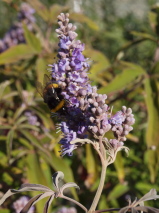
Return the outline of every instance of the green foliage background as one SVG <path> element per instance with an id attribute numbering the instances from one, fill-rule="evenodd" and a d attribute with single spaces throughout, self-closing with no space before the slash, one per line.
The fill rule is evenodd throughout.
<path id="1" fill-rule="evenodd" d="M 125 145 L 131 149 L 128 157 L 120 153 L 117 157 L 116 163 L 108 168 L 107 176 L 103 193 L 98 209 L 121 207 L 127 204 L 126 200 L 127 196 L 140 197 L 152 188 L 159 190 L 158 168 L 159 164 L 159 74 L 158 38 L 159 34 L 159 7 L 156 1 L 127 1 L 130 5 L 125 12 L 123 2 L 113 0 L 85 1 L 81 0 L 79 6 L 81 13 L 77 13 L 74 5 L 76 1 L 50 1 L 27 0 L 27 1 L 36 11 L 35 33 L 30 32 L 24 25 L 26 43 L 15 46 L 0 54 L 0 179 L 0 189 L 1 195 L 10 188 L 17 188 L 24 182 L 37 183 L 52 187 L 51 175 L 57 170 L 64 172 L 66 182 L 76 182 L 81 188 L 80 192 L 72 191 L 67 193 L 82 202 L 85 206 L 89 208 L 99 182 L 100 172 L 100 163 L 98 157 L 92 148 L 88 145 L 78 148 L 72 157 L 59 157 L 59 147 L 60 133 L 56 133 L 55 127 L 57 120 L 51 119 L 49 110 L 36 90 L 36 81 L 42 81 L 44 73 L 47 73 L 47 64 L 54 63 L 58 47 L 58 42 L 55 30 L 57 26 L 57 15 L 61 12 L 70 12 L 70 21 L 76 24 L 79 39 L 86 44 L 85 56 L 91 59 L 90 78 L 93 84 L 98 86 L 100 92 L 108 95 L 107 103 L 113 107 L 113 114 L 124 106 L 131 107 L 136 119 L 133 132 L 128 135 L 128 139 Z M 0 2 L 0 18 L 1 22 L 0 33 L 1 38 L 14 22 L 21 1 L 5 0 Z M 0 212 L 10 213 L 12 204 L 19 196 L 14 196 L 6 201 Z M 39 125 L 35 126 L 29 124 L 24 112 L 30 112 L 37 116 Z M 72 204 L 62 200 L 55 200 L 50 211 L 54 211 L 59 207 L 65 205 L 71 206 Z M 45 202 L 41 201 L 37 206 L 36 211 L 40 213 Z M 155 207 L 159 207 L 158 203 L 151 203 Z M 143 7 L 138 8 L 137 2 Z M 136 3 L 136 9 L 132 9 Z"/>

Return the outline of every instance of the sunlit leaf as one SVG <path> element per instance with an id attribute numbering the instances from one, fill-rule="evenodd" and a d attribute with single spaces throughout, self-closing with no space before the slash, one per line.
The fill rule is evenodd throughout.
<path id="1" fill-rule="evenodd" d="M 10 85 L 12 83 L 8 80 L 5 81 L 1 83 L 0 84 L 0 100 L 2 100 L 2 96 L 4 91 L 6 87 Z"/>
<path id="2" fill-rule="evenodd" d="M 90 60 L 94 63 L 92 63 L 90 71 L 89 78 L 95 81 L 96 81 L 100 82 L 101 80 L 98 75 L 102 72 L 106 70 L 110 65 L 110 63 L 107 57 L 102 53 L 101 52 L 88 47 L 87 46 L 84 52 L 85 56 L 90 58 Z"/>
<path id="3" fill-rule="evenodd" d="M 48 186 L 48 184 L 44 174 L 44 171 L 42 170 L 39 157 L 41 157 L 38 154 L 34 153 L 29 153 L 31 154 L 27 156 L 27 177 L 29 181 L 30 182 L 46 185 Z M 45 204 L 45 202 L 43 199 L 41 202 L 37 203 L 37 208 L 39 212 L 41 212 L 41 208 L 42 210 Z M 36 195 L 36 193 L 32 193 L 35 195 Z M 50 190 L 48 187 L 48 191 Z M 52 187 L 51 185 L 50 187 Z"/>
<path id="4" fill-rule="evenodd" d="M 16 109 L 18 110 L 15 111 L 13 119 L 16 120 L 17 120 L 19 116 L 21 116 L 24 111 L 25 110 L 27 109 L 23 106 L 20 107 Z"/>
<path id="5" fill-rule="evenodd" d="M 34 136 L 28 131 L 23 129 L 23 131 L 21 128 L 21 132 L 31 143 L 32 144 L 40 150 L 45 153 L 49 156 L 49 152 L 39 143 L 41 142 L 37 140 L 35 136 Z"/>
<path id="6" fill-rule="evenodd" d="M 49 21 L 49 11 L 43 3 L 42 5 L 42 2 L 37 0 L 31 1 L 33 0 L 27 0 L 31 6 L 35 9 L 36 13 L 40 16 L 46 21 Z"/>
<path id="7" fill-rule="evenodd" d="M 146 91 L 145 98 L 147 107 L 148 115 L 148 125 L 146 133 L 146 139 L 148 147 L 152 147 L 153 146 L 158 147 L 159 145 L 159 133 L 158 129 L 159 125 L 159 98 L 158 93 L 157 82 L 155 79 L 149 78 L 147 77 L 145 80 L 145 93 Z"/>
<path id="8" fill-rule="evenodd" d="M 83 14 L 79 13 L 70 13 L 70 18 L 73 20 L 78 22 L 87 24 L 91 29 L 98 31 L 99 30 L 99 26 L 93 21 L 89 18 Z"/>
<path id="9" fill-rule="evenodd" d="M 133 31 L 131 31 L 131 34 L 137 36 L 141 37 L 145 39 L 148 39 L 152 41 L 156 42 L 156 38 L 151 35 L 151 34 L 139 32 Z"/>
<path id="10" fill-rule="evenodd" d="M 32 57 L 34 54 L 35 56 L 35 51 L 28 45 L 24 44 L 20 44 L 15 46 L 14 46 L 10 48 L 4 52 L 0 54 L 0 65 L 4 64 L 8 64 L 16 62 L 23 59 L 28 59 Z"/>
<path id="11" fill-rule="evenodd" d="M 123 182 L 125 177 L 124 166 L 123 160 L 121 152 L 118 152 L 116 159 L 114 163 L 117 173 L 119 181 L 122 183 Z"/>
<path id="12" fill-rule="evenodd" d="M 37 80 L 40 82 L 44 81 L 43 80 L 43 78 L 47 68 L 47 62 L 44 60 L 46 59 L 44 59 L 40 57 L 39 57 L 36 62 L 36 66 Z"/>
<path id="13" fill-rule="evenodd" d="M 88 176 L 87 174 L 87 179 L 85 181 L 86 186 L 88 187 L 92 186 L 92 185 L 95 181 L 97 177 L 97 173 L 96 162 L 91 149 L 91 145 L 90 144 L 86 144 L 86 165 Z"/>
<path id="14" fill-rule="evenodd" d="M 145 72 L 143 68 L 135 64 L 129 64 L 131 63 L 127 64 L 127 68 L 124 69 L 120 74 L 116 75 L 116 77 L 105 87 L 101 87 L 103 88 L 99 89 L 99 93 L 103 93 L 102 94 L 114 92 L 121 90 L 125 88 L 131 83 L 138 77 L 139 77 L 146 73 Z"/>
<path id="15" fill-rule="evenodd" d="M 150 149 L 146 151 L 145 154 L 145 162 L 147 165 L 150 173 L 150 177 L 151 183 L 155 183 L 155 180 L 157 176 L 158 172 L 159 157 L 159 153 L 158 150 L 154 150 Z"/>
<path id="16" fill-rule="evenodd" d="M 12 129 L 8 132 L 7 137 L 6 143 L 7 149 L 8 158 L 10 158 L 11 151 L 12 149 L 12 145 L 14 134 L 14 130 Z"/>
<path id="17" fill-rule="evenodd" d="M 25 38 L 28 45 L 32 48 L 33 48 L 36 53 L 42 52 L 41 51 L 42 49 L 40 41 L 35 35 L 36 34 L 34 34 L 28 29 L 26 25 L 23 25 L 24 33 Z"/>
<path id="18" fill-rule="evenodd" d="M 151 28 L 153 29 L 153 31 L 157 30 L 155 29 L 157 25 L 157 14 L 151 11 L 148 13 L 148 16 Z"/>
<path id="19" fill-rule="evenodd" d="M 116 199 L 120 197 L 120 196 L 124 194 L 129 190 L 129 186 L 127 185 L 121 184 L 117 184 L 111 191 L 108 196 L 108 200 Z"/>

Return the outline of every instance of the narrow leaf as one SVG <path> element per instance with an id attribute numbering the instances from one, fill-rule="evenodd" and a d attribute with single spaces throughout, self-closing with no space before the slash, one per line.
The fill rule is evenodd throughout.
<path id="1" fill-rule="evenodd" d="M 20 188 L 18 190 L 14 189 L 12 189 L 12 192 L 16 192 L 21 191 L 19 192 L 24 191 L 42 191 L 46 192 L 53 191 L 51 189 L 43 185 L 39 184 L 31 184 L 27 183 L 29 184 L 22 184 Z"/>
<path id="2" fill-rule="evenodd" d="M 37 0 L 32 1 L 34 0 L 27 0 L 30 5 L 34 8 L 37 14 L 41 16 L 44 20 L 45 21 L 49 21 L 49 11 L 44 4 L 41 4 L 43 3 Z"/>
<path id="3" fill-rule="evenodd" d="M 156 38 L 151 35 L 151 34 L 134 31 L 131 31 L 131 34 L 137 36 L 147 39 L 151 40 L 156 42 Z"/>
<path id="4" fill-rule="evenodd" d="M 30 31 L 29 30 L 26 25 L 23 25 L 24 33 L 25 38 L 28 45 L 32 48 L 33 48 L 36 53 L 42 52 L 41 51 L 42 49 L 40 41 L 35 35 L 36 34 L 34 34 Z"/>
<path id="5" fill-rule="evenodd" d="M 139 66 L 134 64 L 130 64 L 129 67 L 125 68 L 120 74 L 116 75 L 116 76 L 107 86 L 100 89 L 99 88 L 99 93 L 103 93 L 102 94 L 106 93 L 115 92 L 121 90 L 125 88 L 131 83 L 138 77 L 144 74 L 145 74 L 145 72 L 142 67 Z"/>
<path id="6" fill-rule="evenodd" d="M 29 46 L 25 44 L 20 44 L 12 47 L 0 54 L 0 65 L 5 64 L 13 63 L 23 59 L 27 59 L 33 57 L 31 56 L 35 55 L 35 51 Z"/>
<path id="7" fill-rule="evenodd" d="M 71 19 L 75 21 L 87 24 L 90 28 L 96 31 L 100 30 L 99 29 L 99 26 L 93 21 L 89 18 L 83 14 L 79 13 L 71 13 L 70 16 Z"/>
<path id="8" fill-rule="evenodd" d="M 55 195 L 52 195 L 46 203 L 44 207 L 43 213 L 48 213 L 48 210 L 53 200 Z"/>
<path id="9" fill-rule="evenodd" d="M 29 201 L 20 212 L 21 213 L 27 213 L 29 209 L 39 201 L 44 198 L 52 195 L 52 192 L 46 192 L 44 193 L 43 193 L 34 197 L 29 200 Z"/>
<path id="10" fill-rule="evenodd" d="M 98 75 L 99 73 L 104 72 L 105 72 L 105 71 L 110 65 L 110 63 L 107 57 L 101 52 L 88 47 L 87 46 L 84 52 L 84 53 L 87 57 L 91 57 L 90 58 L 93 62 L 91 66 L 90 72 L 89 76 L 92 80 L 100 82 L 101 81 Z"/>
<path id="11" fill-rule="evenodd" d="M 86 186 L 88 187 L 92 186 L 95 181 L 96 181 L 97 175 L 97 171 L 95 158 L 91 148 L 91 145 L 90 144 L 86 144 L 86 165 L 88 176 L 87 174 L 87 179 L 85 181 Z"/>
<path id="12" fill-rule="evenodd" d="M 52 179 L 53 177 L 53 183 L 56 189 L 59 190 L 60 186 L 59 188 L 59 182 L 64 179 L 64 175 L 63 172 L 59 171 L 58 170 L 55 174 L 54 172 Z"/>
<path id="13" fill-rule="evenodd" d="M 135 203 L 138 204 L 138 203 L 148 201 L 148 200 L 159 199 L 159 195 L 157 195 L 156 189 L 152 189 L 147 193 L 140 199 Z"/>
<path id="14" fill-rule="evenodd" d="M 150 213 L 159 213 L 159 209 L 153 207 L 145 206 L 138 206 L 134 208 L 138 211 Z"/>
<path id="15" fill-rule="evenodd" d="M 67 188 L 74 187 L 78 189 L 79 191 L 80 189 L 80 188 L 76 183 L 71 182 L 64 184 L 60 189 L 61 193 L 63 193 L 63 191 Z"/>
<path id="16" fill-rule="evenodd" d="M 12 145 L 14 134 L 14 130 L 12 129 L 8 132 L 7 137 L 6 143 L 7 149 L 8 158 L 10 158 L 10 154 L 12 149 Z"/>
<path id="17" fill-rule="evenodd" d="M 109 201 L 113 199 L 116 199 L 127 192 L 129 189 L 130 188 L 126 185 L 121 184 L 117 184 L 113 189 L 113 191 L 112 189 L 108 196 L 108 199 Z"/>
<path id="18" fill-rule="evenodd" d="M 159 139 L 159 133 L 158 129 L 159 125 L 159 100 L 157 83 L 156 79 L 148 78 L 146 79 L 145 80 L 145 90 L 146 94 L 145 98 L 147 106 L 148 114 L 148 125 L 146 133 L 146 138 L 148 147 L 152 147 L 153 146 L 157 147 L 159 146 L 159 142 L 158 137 Z"/>

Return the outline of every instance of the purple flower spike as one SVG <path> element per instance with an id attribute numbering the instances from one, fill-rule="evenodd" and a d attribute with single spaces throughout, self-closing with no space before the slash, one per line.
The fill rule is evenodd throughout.
<path id="1" fill-rule="evenodd" d="M 65 14 L 61 13 L 58 17 L 58 23 L 60 27 L 56 31 L 58 35 L 59 41 L 58 59 L 56 63 L 50 65 L 52 72 L 52 80 L 57 81 L 61 88 L 61 94 L 65 100 L 65 113 L 64 115 L 57 112 L 60 123 L 60 128 L 63 133 L 63 137 L 60 141 L 61 147 L 61 156 L 67 155 L 71 156 L 74 149 L 78 146 L 70 143 L 70 142 L 78 138 L 81 139 L 85 139 L 88 132 L 94 135 L 95 139 L 102 137 L 110 130 L 114 132 L 115 139 L 109 140 L 110 145 L 114 147 L 122 146 L 125 137 L 132 129 L 131 125 L 134 123 L 134 119 L 131 110 L 123 107 L 121 111 L 117 112 L 114 116 L 110 117 L 110 107 L 105 103 L 108 96 L 102 95 L 97 93 L 97 88 L 91 86 L 89 81 L 88 74 L 89 67 L 88 60 L 82 53 L 85 47 L 79 40 L 76 40 L 77 34 L 75 33 L 76 27 L 71 23 L 69 23 L 69 14 Z"/>

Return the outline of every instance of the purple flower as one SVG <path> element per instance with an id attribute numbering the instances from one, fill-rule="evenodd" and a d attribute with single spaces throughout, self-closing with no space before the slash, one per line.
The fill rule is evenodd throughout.
<path id="1" fill-rule="evenodd" d="M 56 63 L 50 65 L 52 73 L 52 80 L 58 82 L 61 88 L 61 94 L 66 101 L 65 107 L 67 112 L 65 115 L 61 115 L 60 112 L 61 111 L 57 112 L 60 123 L 61 121 L 60 127 L 64 137 L 60 140 L 61 148 L 61 155 L 63 156 L 66 154 L 70 156 L 72 155 L 72 151 L 78 147 L 70 143 L 73 140 L 77 138 L 83 139 L 88 136 L 88 132 L 94 135 L 94 138 L 103 137 L 109 130 L 113 131 L 115 138 L 110 141 L 114 147 L 120 146 L 126 134 L 132 129 L 131 125 L 133 124 L 134 120 L 133 116 L 129 109 L 124 108 L 120 111 L 110 118 L 110 107 L 105 103 L 108 96 L 102 95 L 97 93 L 97 88 L 91 86 L 89 80 L 88 75 L 89 65 L 87 60 L 82 53 L 85 47 L 79 40 L 76 40 L 77 35 L 75 32 L 76 28 L 73 24 L 69 23 L 69 15 L 61 13 L 58 17 L 59 21 L 58 22 L 60 27 L 56 31 L 58 34 L 59 42 L 58 59 Z"/>
<path id="2" fill-rule="evenodd" d="M 70 45 L 71 45 L 71 42 L 69 36 L 65 37 L 67 36 L 63 36 L 60 40 L 59 47 L 62 49 L 64 49 L 68 50 Z"/>
<path id="3" fill-rule="evenodd" d="M 116 114 L 109 119 L 109 123 L 115 125 L 122 124 L 124 122 L 125 118 L 126 118 L 124 113 L 122 111 L 118 111 Z"/>

